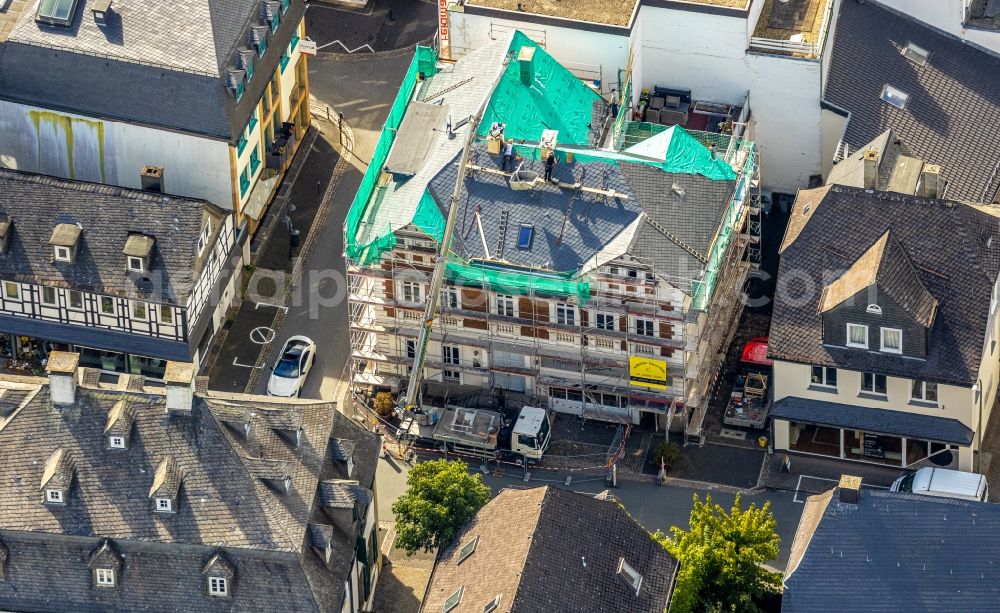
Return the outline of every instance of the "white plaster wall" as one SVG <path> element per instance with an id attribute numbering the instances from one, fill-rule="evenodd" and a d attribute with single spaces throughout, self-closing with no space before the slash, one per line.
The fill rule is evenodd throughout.
<path id="1" fill-rule="evenodd" d="M 590 32 L 575 28 L 575 22 L 567 21 L 567 27 L 551 26 L 519 21 L 512 12 L 512 19 L 502 19 L 459 12 L 450 12 L 453 57 L 459 58 L 508 34 L 511 28 L 516 28 L 533 40 L 540 43 L 558 61 L 579 76 L 592 79 L 591 72 L 599 70 L 605 83 L 604 92 L 617 85 L 617 70 L 626 68 L 629 46 L 628 29 L 622 28 L 620 34 Z"/>
<path id="2" fill-rule="evenodd" d="M 976 44 L 995 53 L 1000 54 L 1000 32 L 976 29 L 967 29 L 963 27 L 965 8 L 968 0 L 874 0 L 879 3 L 898 12 L 912 17 L 938 29 L 962 39 Z M 905 45 L 907 41 L 897 41 L 901 45 Z"/>
<path id="3" fill-rule="evenodd" d="M 164 166 L 164 182 L 167 193 L 205 199 L 223 208 L 232 209 L 232 191 L 227 142 L 122 122 L 109 121 L 49 110 L 0 100 L 0 131 L 4 136 L 0 141 L 0 166 L 27 171 L 140 189 L 140 169 L 146 165 Z"/>
<path id="4" fill-rule="evenodd" d="M 755 125 L 755 134 L 760 153 L 761 180 L 764 186 L 774 191 L 794 193 L 797 188 L 806 187 L 810 176 L 821 172 L 820 144 L 821 140 L 821 62 L 759 53 L 747 53 L 751 78 L 749 87 L 752 103 L 751 120 Z"/>
<path id="5" fill-rule="evenodd" d="M 821 170 L 824 178 L 828 175 L 833 165 L 833 160 L 838 144 L 844 133 L 848 119 L 842 115 L 826 109 L 821 109 L 821 162 L 822 166 Z"/>

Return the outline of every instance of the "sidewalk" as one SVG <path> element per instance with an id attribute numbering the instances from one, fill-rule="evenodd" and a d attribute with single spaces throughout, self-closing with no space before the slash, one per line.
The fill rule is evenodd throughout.
<path id="1" fill-rule="evenodd" d="M 842 474 L 862 477 L 863 486 L 886 488 L 903 473 L 903 469 L 827 458 L 822 458 L 777 452 L 767 458 L 761 473 L 760 486 L 771 489 L 800 492 L 799 499 L 809 495 L 822 493 L 836 486 Z M 787 454 L 790 459 L 791 472 L 785 472 L 781 466 Z"/>

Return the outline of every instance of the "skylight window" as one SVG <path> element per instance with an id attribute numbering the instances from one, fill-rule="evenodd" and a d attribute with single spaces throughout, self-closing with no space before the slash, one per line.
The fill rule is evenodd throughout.
<path id="1" fill-rule="evenodd" d="M 462 586 L 448 597 L 445 602 L 443 608 L 443 613 L 448 613 L 456 608 L 460 604 L 462 595 L 464 590 L 464 586 Z"/>
<path id="2" fill-rule="evenodd" d="M 471 555 L 475 550 L 480 536 L 476 536 L 476 537 L 464 545 L 462 547 L 459 551 L 459 556 L 457 562 L 459 564 Z"/>
<path id="3" fill-rule="evenodd" d="M 501 599 L 501 594 L 497 594 L 494 598 L 485 604 L 483 608 L 483 613 L 492 613 L 498 609 L 500 605 Z"/>
<path id="4" fill-rule="evenodd" d="M 909 95 L 901 90 L 890 85 L 886 84 L 883 89 L 880 97 L 882 101 L 886 102 L 895 107 L 901 109 L 905 108 Z"/>
<path id="5" fill-rule="evenodd" d="M 68 26 L 72 23 L 76 10 L 78 0 L 41 0 L 36 11 L 35 21 L 51 25 Z"/>
<path id="6" fill-rule="evenodd" d="M 533 240 L 534 227 L 530 224 L 521 224 L 519 230 L 518 234 L 517 247 L 518 249 L 527 250 L 531 248 Z"/>
<path id="7" fill-rule="evenodd" d="M 621 557 L 619 561 L 617 572 L 616 574 L 624 580 L 630 587 L 634 589 L 638 596 L 643 577 L 632 567 L 626 562 L 624 557 Z"/>
<path id="8" fill-rule="evenodd" d="M 927 63 L 930 53 L 929 51 L 911 42 L 909 42 L 902 50 L 902 54 L 908 59 L 916 64 L 923 66 Z"/>

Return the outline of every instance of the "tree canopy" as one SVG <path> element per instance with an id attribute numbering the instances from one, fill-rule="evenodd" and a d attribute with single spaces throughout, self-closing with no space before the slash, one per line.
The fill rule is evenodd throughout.
<path id="1" fill-rule="evenodd" d="M 450 461 L 441 459 L 417 464 L 409 471 L 407 480 L 408 490 L 391 505 L 395 517 L 398 546 L 410 553 L 420 550 L 430 551 L 438 547 L 444 547 L 451 543 L 462 526 L 478 512 L 490 499 L 490 491 L 479 474 L 469 474 L 467 465 L 460 460 Z"/>
<path id="2" fill-rule="evenodd" d="M 671 613 L 702 612 L 759 612 L 759 602 L 779 592 L 781 584 L 781 574 L 768 570 L 762 565 L 778 556 L 780 539 L 776 531 L 776 521 L 770 510 L 770 501 L 759 508 L 752 504 L 744 510 L 738 495 L 728 513 L 721 505 L 713 505 L 709 495 L 703 503 L 695 493 L 688 531 L 672 526 L 670 536 L 658 532 L 654 535 L 680 563 L 670 609 Z"/>

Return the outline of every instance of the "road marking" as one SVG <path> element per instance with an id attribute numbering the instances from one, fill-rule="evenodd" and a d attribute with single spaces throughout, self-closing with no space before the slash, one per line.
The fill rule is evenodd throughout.
<path id="1" fill-rule="evenodd" d="M 235 366 L 253 369 L 259 369 L 263 367 L 261 366 L 253 365 L 249 365 L 238 363 L 238 358 L 234 357 L 233 364 Z"/>
<path id="2" fill-rule="evenodd" d="M 338 39 L 333 41 L 332 42 L 317 46 L 317 51 L 322 50 L 335 44 L 340 45 L 344 50 L 348 54 L 352 54 L 365 48 L 367 48 L 370 53 L 375 53 L 374 49 L 368 44 L 362 45 L 354 49 L 350 49 L 345 45 Z"/>
<path id="3" fill-rule="evenodd" d="M 385 103 L 380 103 L 378 104 L 371 105 L 364 107 L 358 108 L 357 111 L 368 111 L 386 107 L 390 106 Z"/>
<path id="4" fill-rule="evenodd" d="M 249 334 L 250 340 L 256 344 L 264 345 L 274 340 L 275 336 L 275 332 L 272 328 L 264 326 L 260 326 L 253 329 Z"/>
<path id="5" fill-rule="evenodd" d="M 803 505 L 807 500 L 798 500 L 803 478 L 808 479 L 838 483 L 838 479 L 825 478 L 821 477 L 806 475 L 800 475 L 798 481 L 792 501 Z M 862 488 L 879 489 L 888 490 L 889 487 L 873 485 L 862 483 Z M 807 495 L 812 495 L 811 493 L 807 493 Z"/>
<path id="6" fill-rule="evenodd" d="M 287 315 L 288 307 L 280 305 L 265 302 L 261 302 L 255 301 L 255 310 L 261 307 L 269 307 L 283 310 Z"/>

